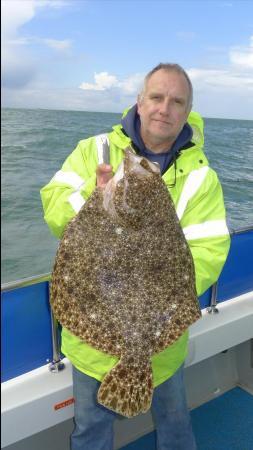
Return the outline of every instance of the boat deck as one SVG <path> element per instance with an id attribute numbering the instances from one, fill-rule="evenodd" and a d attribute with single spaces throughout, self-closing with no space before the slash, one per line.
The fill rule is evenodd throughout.
<path id="1" fill-rule="evenodd" d="M 196 438 L 198 450 L 253 450 L 253 395 L 238 387 L 237 387 L 225 393 L 219 397 L 210 401 L 191 411 L 192 424 Z M 121 450 L 156 450 L 155 435 L 154 431 L 121 448 Z"/>

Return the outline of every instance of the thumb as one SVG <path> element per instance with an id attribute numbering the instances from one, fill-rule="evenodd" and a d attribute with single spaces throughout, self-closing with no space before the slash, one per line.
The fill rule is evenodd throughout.
<path id="1" fill-rule="evenodd" d="M 103 164 L 105 163 L 98 165 L 96 172 L 97 180 L 97 187 L 104 188 L 113 175 L 112 170 L 112 166 L 107 164 Z"/>

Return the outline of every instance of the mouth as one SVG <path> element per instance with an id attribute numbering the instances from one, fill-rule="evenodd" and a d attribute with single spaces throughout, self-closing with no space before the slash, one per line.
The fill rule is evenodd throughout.
<path id="1" fill-rule="evenodd" d="M 153 121 L 161 123 L 167 125 L 171 125 L 171 123 L 164 120 L 158 119 L 152 119 Z"/>

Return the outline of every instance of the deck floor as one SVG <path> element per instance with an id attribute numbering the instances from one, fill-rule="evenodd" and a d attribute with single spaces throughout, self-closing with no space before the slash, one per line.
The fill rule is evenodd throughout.
<path id="1" fill-rule="evenodd" d="M 253 450 L 253 395 L 238 387 L 237 387 L 213 400 L 191 411 L 192 423 L 197 443 L 198 450 Z M 155 437 L 155 432 L 152 432 L 135 441 L 121 448 L 121 450 L 156 450 Z"/>

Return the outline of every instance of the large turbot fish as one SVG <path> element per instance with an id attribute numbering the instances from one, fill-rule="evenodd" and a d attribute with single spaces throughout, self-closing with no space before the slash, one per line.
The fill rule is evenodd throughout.
<path id="1" fill-rule="evenodd" d="M 128 417 L 132 417 L 148 410 L 152 402 L 153 386 L 151 356 L 163 350 L 177 340 L 189 326 L 200 317 L 200 310 L 197 301 L 193 260 L 175 211 L 171 197 L 156 165 L 143 158 L 137 156 L 127 149 L 124 160 L 114 177 L 107 185 L 105 191 L 97 188 L 74 219 L 69 224 L 64 233 L 59 246 L 52 275 L 51 292 L 51 303 L 55 316 L 64 327 L 87 343 L 99 350 L 118 357 L 119 361 L 104 378 L 98 392 L 98 402 L 111 410 Z"/>

